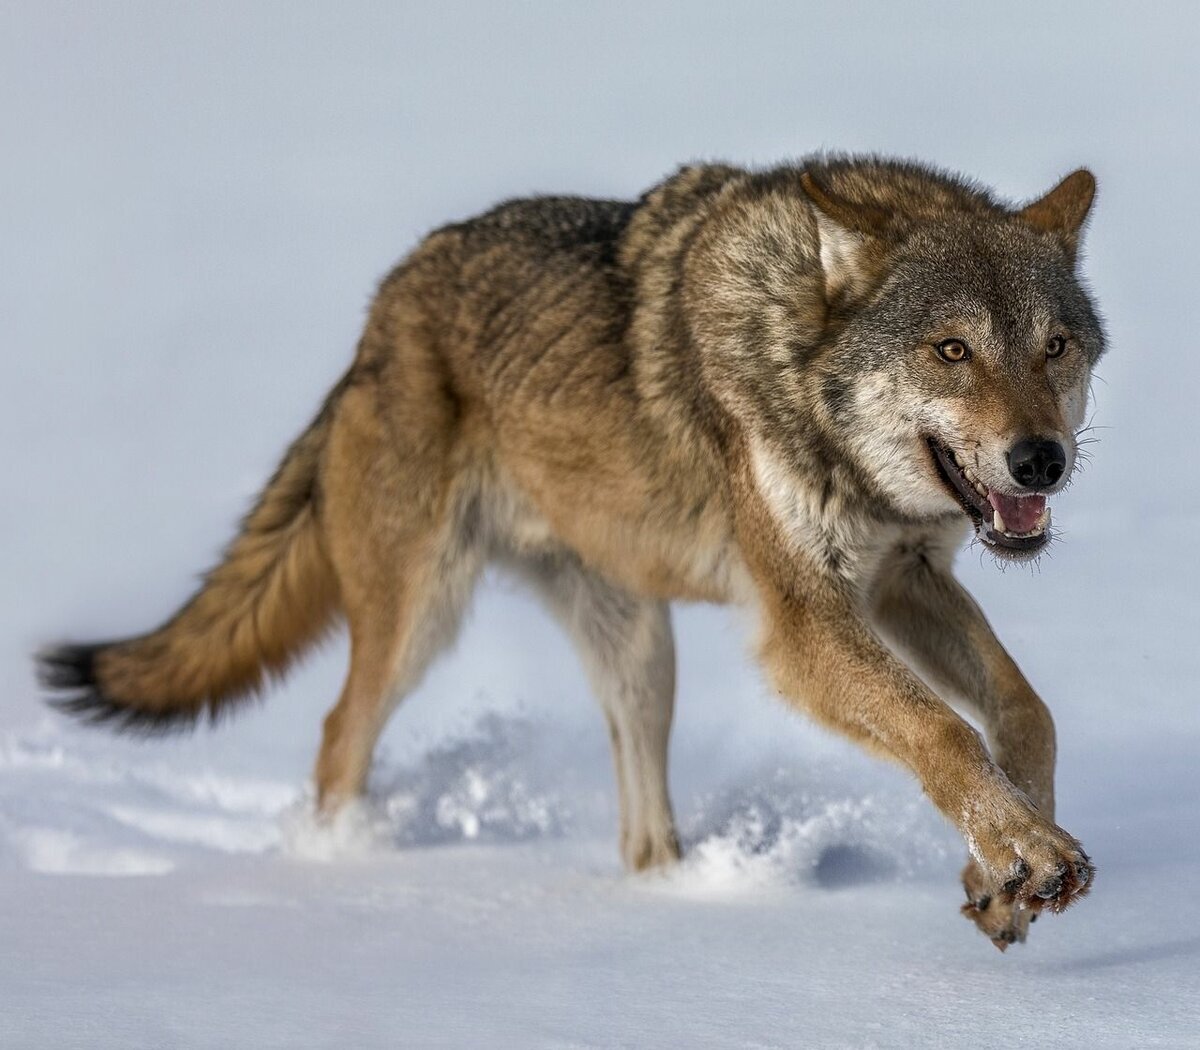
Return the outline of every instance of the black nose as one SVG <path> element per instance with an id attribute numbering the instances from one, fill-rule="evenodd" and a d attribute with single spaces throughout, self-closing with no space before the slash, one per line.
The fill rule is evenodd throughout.
<path id="1" fill-rule="evenodd" d="M 1066 464 L 1066 453 L 1058 442 L 1040 439 L 1022 439 L 1015 444 L 1007 454 L 1008 467 L 1013 478 L 1023 486 L 1034 489 L 1050 488 L 1062 477 Z"/>

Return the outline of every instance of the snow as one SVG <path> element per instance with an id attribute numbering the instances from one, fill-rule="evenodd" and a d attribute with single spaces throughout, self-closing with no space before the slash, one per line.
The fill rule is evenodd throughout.
<path id="1" fill-rule="evenodd" d="M 616 2 L 602 6 L 156 5 L 9 5 L 0 16 L 0 118 L 7 162 L 0 186 L 2 360 L 0 446 L 0 1047 L 47 1047 L 1189 1047 L 1200 1045 L 1200 777 L 1195 635 L 1200 613 L 1192 396 L 1200 377 L 1194 345 L 1195 127 L 1197 16 L 1189 6 L 1008 5 L 1002 18 L 932 5 L 688 8 Z M 679 609 L 680 692 L 671 783 L 688 856 L 671 874 L 635 878 L 620 872 L 606 732 L 563 636 L 505 579 L 488 580 L 458 647 L 392 719 L 365 804 L 330 829 L 313 826 L 308 779 L 323 713 L 337 692 L 346 644 L 338 638 L 257 707 L 214 731 L 148 743 L 67 725 L 39 704 L 28 655 L 44 641 L 135 632 L 167 615 L 227 538 L 237 516 L 348 361 L 372 283 L 429 227 L 532 190 L 631 196 L 682 160 L 709 156 L 762 164 L 822 146 L 912 154 L 976 175 L 1014 198 L 1033 196 L 1080 162 L 1097 170 L 1102 194 L 1087 242 L 1087 271 L 1108 319 L 1113 348 L 1096 385 L 1094 461 L 1054 511 L 1062 540 L 1038 568 L 1001 571 L 974 547 L 960 557 L 963 577 L 1058 718 L 1060 818 L 1100 865 L 1093 895 L 1002 956 L 957 915 L 964 846 L 908 778 L 781 709 L 746 658 L 746 626 L 721 609 Z"/>

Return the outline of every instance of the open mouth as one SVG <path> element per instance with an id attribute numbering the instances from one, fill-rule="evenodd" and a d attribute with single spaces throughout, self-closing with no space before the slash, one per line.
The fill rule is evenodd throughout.
<path id="1" fill-rule="evenodd" d="M 940 476 L 973 521 L 979 538 L 992 549 L 1008 555 L 1033 553 L 1043 548 L 1048 542 L 1051 513 L 1044 495 L 1012 496 L 991 489 L 950 449 L 933 438 L 927 438 Z"/>

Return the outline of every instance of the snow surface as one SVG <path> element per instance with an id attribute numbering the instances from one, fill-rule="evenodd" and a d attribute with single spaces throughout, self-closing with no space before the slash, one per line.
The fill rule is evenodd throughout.
<path id="1" fill-rule="evenodd" d="M 993 19 L 959 5 L 658 6 L 620 2 L 595 5 L 6 4 L 0 12 L 1 281 L 0 483 L 0 1047 L 1200 1047 L 1200 846 L 1196 629 L 1200 621 L 1194 421 L 1200 366 L 1195 340 L 1197 17 L 1191 5 L 1009 4 Z M 1088 240 L 1088 272 L 1109 320 L 1113 348 L 1095 388 L 1101 441 L 1083 478 L 1054 509 L 1066 536 L 1036 571 L 999 569 L 969 549 L 962 574 L 1058 717 L 1060 818 L 1100 864 L 1093 896 L 1002 957 L 957 914 L 963 846 L 908 778 L 789 714 L 769 697 L 745 655 L 745 626 L 720 609 L 679 609 L 680 691 L 671 783 L 689 856 L 675 873 L 639 879 L 619 871 L 606 737 L 562 634 L 511 584 L 490 580 L 458 647 L 391 723 L 365 806 L 329 831 L 313 829 L 305 791 L 322 715 L 339 687 L 345 642 L 335 641 L 258 708 L 215 732 L 148 744 L 70 726 L 40 707 L 27 654 L 44 641 L 137 631 L 167 615 L 229 535 L 234 520 L 349 359 L 372 283 L 427 229 L 508 196 L 542 190 L 632 196 L 682 160 L 710 156 L 763 164 L 820 147 L 907 153 L 975 174 L 1015 198 L 1033 196 L 1080 162 L 1098 171 L 1102 195 Z"/>

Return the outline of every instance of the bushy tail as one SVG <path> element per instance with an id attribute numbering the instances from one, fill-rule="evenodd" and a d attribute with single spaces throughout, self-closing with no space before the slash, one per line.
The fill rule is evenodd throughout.
<path id="1" fill-rule="evenodd" d="M 144 636 L 108 643 L 54 647 L 38 655 L 41 683 L 58 694 L 50 703 L 90 723 L 110 723 L 117 728 L 157 731 L 190 725 L 203 715 L 214 721 L 237 701 L 256 693 L 266 676 L 282 674 L 290 660 L 324 631 L 338 609 L 337 582 L 318 533 L 313 497 L 320 454 L 327 439 L 333 396 L 313 425 L 293 444 L 219 565 L 207 574 L 199 591 L 165 625 Z"/>

